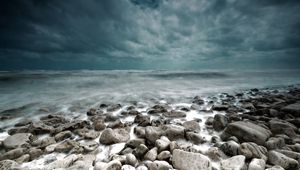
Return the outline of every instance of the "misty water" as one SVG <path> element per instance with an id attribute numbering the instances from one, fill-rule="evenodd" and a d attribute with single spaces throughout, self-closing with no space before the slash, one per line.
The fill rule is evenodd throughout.
<path id="1" fill-rule="evenodd" d="M 224 92 L 237 92 L 245 89 L 256 88 L 265 88 L 282 87 L 290 85 L 296 85 L 300 83 L 300 70 L 280 70 L 258 71 L 195 71 L 88 71 L 34 71 L 12 72 L 0 72 L 0 112 L 15 112 L 15 114 L 22 114 L 25 116 L 38 113 L 40 108 L 46 108 L 52 112 L 85 112 L 87 108 L 100 103 L 117 103 L 126 104 L 134 102 L 149 103 L 154 103 L 163 100 L 170 103 L 183 102 L 189 102 L 195 95 L 206 96 Z"/>

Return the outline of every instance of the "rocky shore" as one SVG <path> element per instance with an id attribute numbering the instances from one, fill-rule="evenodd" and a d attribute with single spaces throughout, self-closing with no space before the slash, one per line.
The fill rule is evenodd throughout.
<path id="1" fill-rule="evenodd" d="M 170 169 L 189 170 L 283 170 L 298 170 L 300 165 L 300 89 L 293 87 L 289 87 L 284 90 L 264 89 L 252 89 L 240 93 L 230 94 L 224 93 L 209 97 L 197 96 L 188 103 L 169 103 L 162 101 L 154 105 L 149 106 L 134 102 L 130 105 L 102 103 L 86 111 L 86 119 L 67 118 L 62 114 L 50 114 L 40 117 L 39 121 L 27 119 L 22 120 L 1 134 L 8 134 L 0 142 L 0 170 L 9 169 L 22 170 L 30 169 L 45 170 L 60 169 L 129 170 L 166 170 Z M 1 115 L 3 119 L 9 119 L 8 115 Z"/>

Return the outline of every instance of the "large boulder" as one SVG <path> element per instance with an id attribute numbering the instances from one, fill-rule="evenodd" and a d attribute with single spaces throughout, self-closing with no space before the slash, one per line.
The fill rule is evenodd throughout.
<path id="1" fill-rule="evenodd" d="M 292 104 L 291 104 L 284 107 L 282 109 L 284 112 L 292 114 L 297 117 L 299 117 L 300 115 L 300 102 Z"/>
<path id="2" fill-rule="evenodd" d="M 237 155 L 237 156 L 232 157 L 225 160 L 222 160 L 221 163 L 221 169 L 224 170 L 243 170 L 245 165 L 245 156 L 241 155 Z"/>
<path id="3" fill-rule="evenodd" d="M 273 134 L 284 134 L 290 137 L 295 137 L 296 135 L 295 131 L 297 131 L 297 127 L 290 123 L 282 120 L 274 120 L 276 119 L 269 121 L 270 129 L 271 130 Z"/>
<path id="4" fill-rule="evenodd" d="M 108 145 L 117 143 L 126 142 L 129 140 L 130 136 L 128 131 L 124 129 L 116 129 L 106 128 L 102 133 L 99 140 L 100 142 L 100 143 Z"/>
<path id="5" fill-rule="evenodd" d="M 226 128 L 221 136 L 224 139 L 226 139 L 231 136 L 235 136 L 242 142 L 252 142 L 256 143 L 260 145 L 264 145 L 265 141 L 271 136 L 271 132 L 269 130 L 250 122 L 238 121 L 233 123 L 228 124 L 227 128 Z"/>
<path id="6" fill-rule="evenodd" d="M 195 153 L 183 151 L 184 150 L 175 149 L 173 152 L 172 159 L 172 163 L 174 167 L 174 168 L 182 170 L 196 170 L 200 169 L 211 170 L 212 168 L 209 158 L 199 153 Z"/>
<path id="7" fill-rule="evenodd" d="M 8 149 L 11 149 L 21 147 L 27 147 L 29 146 L 33 136 L 31 133 L 19 133 L 15 134 L 6 138 L 3 142 L 3 146 Z"/>
<path id="8" fill-rule="evenodd" d="M 297 169 L 299 168 L 299 164 L 296 160 L 286 156 L 286 155 L 283 154 L 273 150 L 272 150 L 268 152 L 268 161 L 269 163 L 274 165 L 278 165 L 284 168 L 285 169 Z"/>

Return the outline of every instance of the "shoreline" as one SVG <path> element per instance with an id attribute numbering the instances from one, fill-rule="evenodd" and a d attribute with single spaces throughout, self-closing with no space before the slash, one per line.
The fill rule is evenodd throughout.
<path id="1" fill-rule="evenodd" d="M 300 102 L 300 89 L 293 87 L 288 87 L 284 90 L 268 89 L 252 89 L 239 93 L 231 94 L 223 93 L 216 96 L 197 96 L 188 103 L 168 103 L 163 100 L 154 105 L 148 106 L 137 102 L 131 105 L 109 104 L 103 103 L 81 115 L 79 118 L 68 119 L 64 115 L 50 114 L 41 117 L 39 121 L 25 120 L 14 123 L 14 127 L 0 134 L 0 161 L 0 168 L 31 169 L 107 169 L 111 168 L 120 169 L 136 169 L 140 170 L 149 169 L 227 169 L 233 167 L 240 169 L 266 169 L 275 166 L 272 170 L 281 167 L 285 169 L 299 169 L 300 157 L 300 104 L 293 104 Z M 190 167 L 185 166 L 187 163 Z"/>

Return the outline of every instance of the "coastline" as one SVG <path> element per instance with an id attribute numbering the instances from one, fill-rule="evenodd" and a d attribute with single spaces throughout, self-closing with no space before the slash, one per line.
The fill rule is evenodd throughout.
<path id="1" fill-rule="evenodd" d="M 299 168 L 300 154 L 300 138 L 299 134 L 300 118 L 300 104 L 293 104 L 300 102 L 300 89 L 293 87 L 287 87 L 281 90 L 271 89 L 252 89 L 239 93 L 230 94 L 222 93 L 215 96 L 196 96 L 188 103 L 169 103 L 163 100 L 153 105 L 148 105 L 144 103 L 134 102 L 130 105 L 104 103 L 88 110 L 80 116 L 71 119 L 59 114 L 48 113 L 37 120 L 26 120 L 18 119 L 9 130 L 1 133 L 0 143 L 1 149 L 0 168 L 31 169 L 107 169 L 111 168 L 120 169 L 200 169 L 229 169 L 234 166 L 239 169 L 256 167 L 266 169 L 276 165 L 275 170 L 279 166 L 285 169 L 292 169 Z M 1 116 L 2 122 L 11 118 Z"/>

